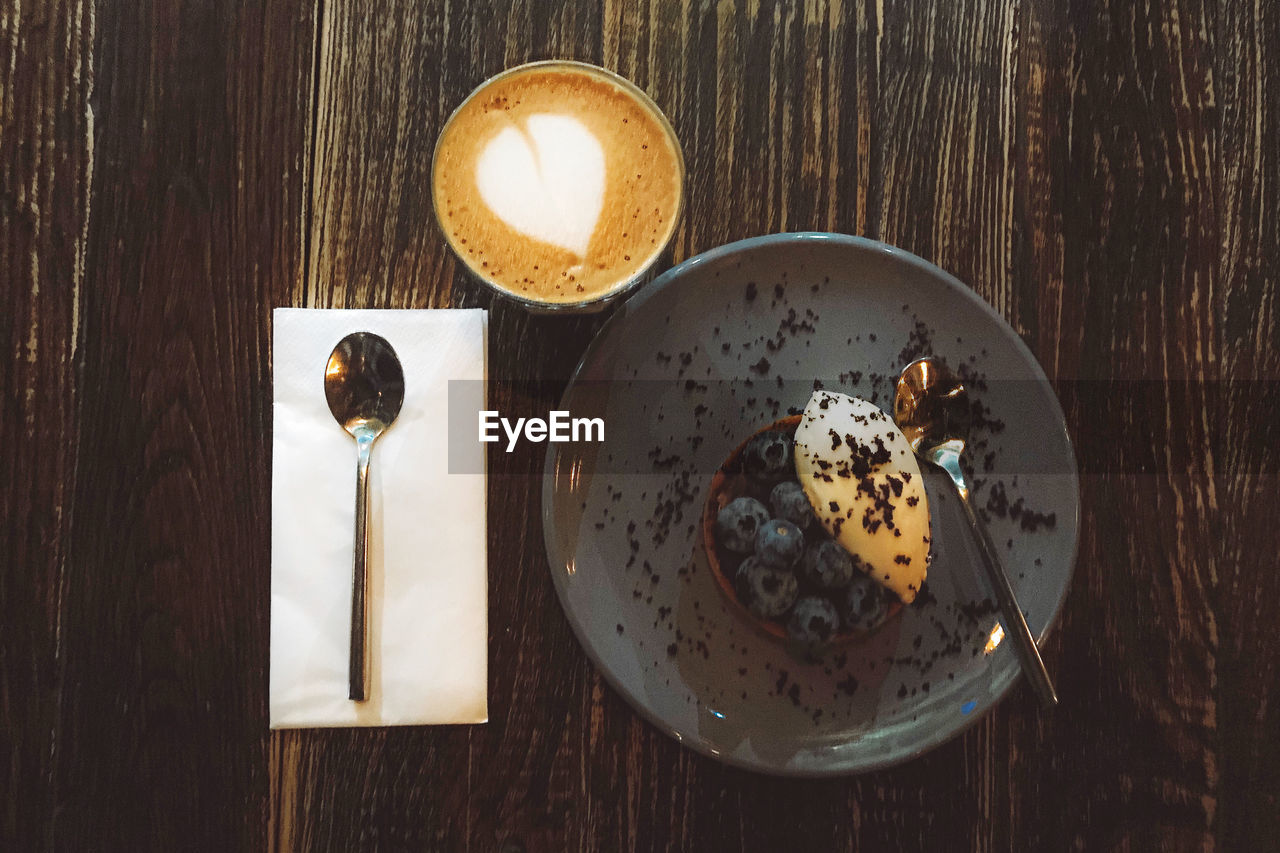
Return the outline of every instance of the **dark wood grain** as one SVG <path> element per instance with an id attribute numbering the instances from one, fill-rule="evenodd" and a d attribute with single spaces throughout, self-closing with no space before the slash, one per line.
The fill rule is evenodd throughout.
<path id="1" fill-rule="evenodd" d="M 1065 689 L 1079 697 L 1043 736 L 1064 756 L 1060 765 L 1038 771 L 1038 797 L 1058 795 L 1080 810 L 1061 829 L 1081 847 L 1211 848 L 1217 796 L 1215 725 L 1214 543 L 1207 525 L 1214 488 L 1213 450 L 1202 423 L 1192 422 L 1157 453 L 1157 473 L 1136 475 L 1137 464 L 1084 480 L 1087 517 L 1076 581 L 1091 594 L 1072 597 L 1061 631 Z M 1056 189 L 1062 257 L 1059 325 L 1049 336 L 1059 377 L 1208 378 L 1217 341 L 1211 301 L 1217 253 L 1211 171 L 1215 139 L 1211 103 L 1213 32 L 1208 9 L 1185 3 L 1174 9 L 1064 9 L 1074 23 L 1060 69 L 1068 82 L 1053 108 L 1065 120 L 1062 181 Z M 1100 427 L 1105 435 L 1139 436 L 1152 411 L 1121 406 L 1101 425 L 1095 412 L 1080 406 L 1069 414 L 1078 435 Z"/>
<path id="2" fill-rule="evenodd" d="M 7 550 L 6 575 L 17 570 L 24 584 L 5 596 L 6 624 L 49 626 L 54 646 L 35 628 L 17 649 L 28 659 L 4 671 L 25 674 L 29 692 L 6 701 L 5 730 L 31 730 L 18 756 L 35 766 L 10 778 L 5 799 L 29 844 L 10 848 L 251 849 L 264 844 L 268 817 L 266 683 L 269 457 L 268 306 L 290 292 L 301 274 L 302 171 L 314 38 L 310 8 L 275 3 L 268 14 L 234 4 L 122 3 L 83 9 L 79 4 L 48 4 L 20 14 L 13 42 L 52 71 L 6 88 L 25 109 L 23 124 L 5 125 L 6 152 L 15 133 L 19 177 L 26 156 L 37 195 L 15 198 L 15 209 L 43 228 L 27 246 L 6 232 L 6 251 L 22 251 L 7 270 L 48 268 L 21 319 L 5 323 L 7 335 L 34 335 L 30 360 L 45 377 L 15 375 L 30 418 L 45 416 L 47 433 L 25 446 L 20 439 L 43 424 L 5 418 L 5 447 L 17 461 L 12 497 L 28 539 Z"/>
<path id="3" fill-rule="evenodd" d="M 1280 839 L 1280 627 L 1280 540 L 1274 496 L 1280 493 L 1280 396 L 1276 379 L 1280 374 L 1280 229 L 1274 213 L 1280 208 L 1280 26 L 1280 10 L 1273 4 L 1225 2 L 1218 11 L 1215 80 L 1220 116 L 1219 155 L 1215 164 L 1216 214 L 1221 250 L 1214 311 L 1222 336 L 1221 374 L 1232 388 L 1220 413 L 1222 488 L 1218 496 L 1228 532 L 1218 551 L 1216 594 L 1219 633 L 1216 678 L 1220 700 L 1215 720 L 1219 734 L 1218 774 L 1223 795 L 1218 798 L 1217 835 L 1225 850 L 1249 846 L 1257 839 Z"/>
<path id="4" fill-rule="evenodd" d="M 86 2 L 53 2 L 30 8 L 8 2 L 0 3 L 0 300 L 0 482 L 4 520 L 0 525 L 0 746 L 3 769 L 0 839 L 15 849 L 36 849 L 49 843 L 56 803 L 51 783 L 59 741 L 55 723 L 62 697 L 60 672 L 67 579 L 65 571 L 72 511 L 71 490 L 75 467 L 77 376 L 74 368 L 85 274 L 87 204 L 93 164 L 90 117 L 92 14 Z"/>
<path id="5" fill-rule="evenodd" d="M 260 7 L 235 0 L 19 4 L 0 2 L 0 268 L 5 298 L 0 446 L 6 524 L 0 534 L 2 788 L 0 846 L 15 849 L 843 850 L 1268 849 L 1280 838 L 1280 603 L 1279 431 L 1280 10 L 1251 0 L 1067 3 L 1027 0 L 718 3 L 289 0 Z M 433 225 L 427 186 L 432 146 L 447 113 L 484 78 L 517 62 L 571 57 L 610 66 L 645 87 L 673 120 L 688 160 L 688 207 L 673 244 L 672 261 L 755 233 L 809 229 L 865 234 L 908 248 L 957 274 L 1003 314 L 1057 379 L 1082 462 L 1085 520 L 1074 586 L 1045 653 L 1065 701 L 1045 715 L 1022 688 L 962 737 L 900 768 L 829 782 L 782 781 L 729 768 L 684 749 L 638 717 L 589 664 L 562 615 L 546 571 L 539 519 L 541 455 L 524 446 L 489 484 L 491 723 L 480 727 L 267 732 L 270 307 L 489 307 L 492 365 L 501 408 L 548 408 L 603 318 L 535 318 L 480 291 L 459 270 Z M 1155 407 L 1098 403 L 1088 382 L 1141 377 L 1180 390 Z"/>

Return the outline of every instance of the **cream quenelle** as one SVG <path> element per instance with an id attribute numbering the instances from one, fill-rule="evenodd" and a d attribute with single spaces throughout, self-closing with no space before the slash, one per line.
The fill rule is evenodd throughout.
<path id="1" fill-rule="evenodd" d="M 918 462 L 908 443 L 889 416 L 867 400 L 818 389 L 810 398 L 795 434 L 794 459 L 797 477 L 816 515 L 830 535 L 853 556 L 859 568 L 906 603 L 913 601 L 925 581 L 930 557 L 930 514 Z"/>

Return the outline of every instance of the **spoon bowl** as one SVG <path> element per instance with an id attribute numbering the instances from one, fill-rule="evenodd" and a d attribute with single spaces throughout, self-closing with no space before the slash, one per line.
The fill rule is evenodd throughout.
<path id="1" fill-rule="evenodd" d="M 373 444 L 398 416 L 404 400 L 404 378 L 402 364 L 388 341 L 372 332 L 356 332 L 346 336 L 335 346 L 326 364 L 324 384 L 327 403 L 338 423 L 357 441 L 357 475 L 350 658 L 349 663 L 349 699 L 363 702 L 368 696 L 367 608 L 368 498 L 368 476 Z"/>
<path id="2" fill-rule="evenodd" d="M 894 410 L 895 420 L 915 453 L 924 456 L 939 447 L 962 452 L 970 430 L 972 412 L 966 389 L 962 381 L 939 360 L 931 358 L 922 358 L 913 362 L 903 370 L 898 381 Z"/>
<path id="3" fill-rule="evenodd" d="M 388 427 L 398 416 L 404 397 L 404 383 L 403 368 L 393 348 L 384 338 L 369 332 L 356 332 L 346 336 L 336 345 L 328 360 L 325 373 L 325 392 L 328 405 L 338 423 L 354 437 L 371 432 L 376 436 Z"/>
<path id="4" fill-rule="evenodd" d="M 1057 695 L 989 533 L 972 505 L 969 486 L 960 463 L 968 439 L 972 418 L 972 409 L 964 382 L 939 359 L 926 357 L 911 362 L 903 369 L 897 383 L 894 410 L 895 421 L 917 456 L 945 471 L 954 485 L 978 544 L 982 563 L 999 604 L 1006 634 L 1010 635 L 1024 672 L 1044 706 L 1050 707 L 1058 703 Z"/>

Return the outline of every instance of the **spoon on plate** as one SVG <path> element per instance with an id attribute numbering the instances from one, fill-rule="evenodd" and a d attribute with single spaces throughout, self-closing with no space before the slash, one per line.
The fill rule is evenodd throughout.
<path id="1" fill-rule="evenodd" d="M 897 382 L 894 409 L 894 419 L 918 457 L 940 468 L 948 474 L 955 487 L 978 544 L 986 574 L 996 594 L 1006 633 L 1010 634 L 1024 673 L 1044 706 L 1051 707 L 1059 702 L 1053 685 L 986 527 L 977 515 L 970 498 L 970 490 L 959 463 L 970 431 L 971 410 L 967 391 L 962 381 L 939 359 L 927 357 L 913 361 L 904 368 Z"/>
<path id="2" fill-rule="evenodd" d="M 357 446 L 357 474 L 349 676 L 349 700 L 365 701 L 368 694 L 367 606 L 368 500 L 369 464 L 374 443 L 399 415 L 404 396 L 403 366 L 393 348 L 384 338 L 370 332 L 355 332 L 344 337 L 330 354 L 325 371 L 325 394 L 330 409 L 338 423 L 355 439 Z"/>

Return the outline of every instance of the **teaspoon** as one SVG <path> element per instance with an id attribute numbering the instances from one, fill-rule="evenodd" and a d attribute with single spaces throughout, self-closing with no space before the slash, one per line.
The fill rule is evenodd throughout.
<path id="1" fill-rule="evenodd" d="M 367 616 L 368 489 L 369 467 L 373 444 L 399 414 L 404 399 L 404 379 L 402 365 L 393 348 L 383 337 L 367 332 L 356 332 L 344 337 L 331 352 L 325 371 L 325 394 L 330 409 L 338 423 L 357 441 L 357 474 L 349 676 L 349 699 L 364 702 L 368 694 Z"/>
<path id="2" fill-rule="evenodd" d="M 1022 667 L 1042 703 L 1050 708 L 1059 702 L 1053 685 L 986 527 L 978 517 L 970 499 L 970 491 L 960 464 L 970 429 L 971 411 L 967 391 L 962 381 L 941 360 L 927 357 L 913 361 L 903 369 L 897 383 L 894 412 L 895 421 L 918 457 L 937 466 L 947 473 L 955 486 L 970 525 L 975 534 L 988 579 L 996 594 L 1006 631 L 1010 635 Z"/>

